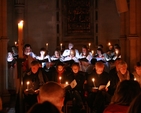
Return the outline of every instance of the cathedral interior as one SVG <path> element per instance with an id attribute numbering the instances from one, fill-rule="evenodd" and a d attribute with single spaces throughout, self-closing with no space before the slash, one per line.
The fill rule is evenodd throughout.
<path id="1" fill-rule="evenodd" d="M 136 62 L 141 60 L 141 51 L 140 47 L 141 43 L 141 12 L 140 14 L 141 6 L 141 0 L 0 0 L 0 46 L 1 44 L 0 53 L 0 64 L 0 94 L 3 99 L 3 102 L 7 102 L 9 98 L 9 94 L 7 90 L 8 86 L 8 77 L 7 54 L 11 47 L 15 45 L 20 40 L 22 48 L 26 44 L 30 44 L 35 54 L 39 54 L 40 47 L 48 47 L 49 54 L 53 54 L 54 50 L 60 47 L 66 48 L 69 42 L 73 43 L 76 49 L 77 48 L 80 52 L 82 45 L 88 45 L 90 42 L 90 48 L 95 51 L 98 45 L 102 44 L 104 48 L 103 48 L 106 52 L 108 41 L 112 44 L 119 44 L 121 48 L 121 53 L 122 59 L 126 61 L 130 70 L 133 70 L 133 66 Z M 18 22 L 23 20 L 23 39 L 19 38 Z"/>

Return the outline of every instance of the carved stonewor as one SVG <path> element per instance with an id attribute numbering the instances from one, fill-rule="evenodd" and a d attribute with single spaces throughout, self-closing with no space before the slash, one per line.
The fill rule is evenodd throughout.
<path id="1" fill-rule="evenodd" d="M 67 32 L 68 34 L 73 33 L 86 33 L 90 32 L 90 26 L 91 28 L 90 23 L 90 0 L 67 0 L 67 5 L 66 3 L 67 7 Z"/>

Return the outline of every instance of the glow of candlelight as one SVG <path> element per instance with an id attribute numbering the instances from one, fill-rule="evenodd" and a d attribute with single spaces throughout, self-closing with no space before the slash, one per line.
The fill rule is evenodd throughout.
<path id="1" fill-rule="evenodd" d="M 114 51 L 116 52 L 117 55 L 119 51 L 118 50 Z"/>
<path id="2" fill-rule="evenodd" d="M 60 75 L 59 79 L 60 81 L 60 85 L 61 83 L 61 81 L 62 77 Z"/>
<path id="3" fill-rule="evenodd" d="M 89 49 L 91 45 L 91 44 L 92 43 L 88 43 Z"/>
<path id="4" fill-rule="evenodd" d="M 17 42 L 15 40 L 15 45 L 17 45 Z"/>
<path id="5" fill-rule="evenodd" d="M 27 84 L 27 89 L 29 89 L 29 86 L 30 82 L 28 80 L 26 84 Z"/>
<path id="6" fill-rule="evenodd" d="M 48 43 L 46 43 L 46 48 L 48 51 Z"/>
<path id="7" fill-rule="evenodd" d="M 60 47 L 62 51 L 62 45 L 64 44 L 60 43 Z"/>
<path id="8" fill-rule="evenodd" d="M 93 56 L 94 53 L 94 50 L 91 51 Z"/>
<path id="9" fill-rule="evenodd" d="M 92 80 L 94 87 L 96 87 L 95 83 L 95 79 L 93 77 Z"/>
<path id="10" fill-rule="evenodd" d="M 134 78 L 134 81 L 136 81 L 136 78 Z"/>
<path id="11" fill-rule="evenodd" d="M 111 46 L 111 43 L 109 41 L 108 46 Z"/>
<path id="12" fill-rule="evenodd" d="M 68 84 L 67 80 L 65 84 L 68 85 Z"/>

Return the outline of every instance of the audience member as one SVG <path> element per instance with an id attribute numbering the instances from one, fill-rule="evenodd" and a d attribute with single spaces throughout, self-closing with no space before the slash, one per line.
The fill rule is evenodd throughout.
<path id="1" fill-rule="evenodd" d="M 141 100 L 140 102 L 141 98 L 141 92 L 132 102 L 130 105 L 127 113 L 140 113 L 141 111 Z"/>
<path id="2" fill-rule="evenodd" d="M 46 73 L 43 69 L 39 67 L 39 62 L 35 60 L 31 62 L 31 69 L 30 71 L 26 73 L 23 79 L 24 92 L 25 96 L 24 94 L 25 103 L 30 107 L 37 102 L 37 96 L 40 86 L 44 85 L 48 80 Z"/>
<path id="3" fill-rule="evenodd" d="M 135 66 L 134 67 L 135 71 L 132 73 L 134 76 L 134 81 L 135 79 L 138 83 L 139 81 L 140 87 L 141 85 L 141 62 L 137 62 Z"/>
<path id="4" fill-rule="evenodd" d="M 42 103 L 37 103 L 31 107 L 27 113 L 62 113 L 55 107 L 57 106 L 55 106 L 51 103 L 47 101 L 46 101 Z"/>
<path id="5" fill-rule="evenodd" d="M 37 100 L 38 98 L 38 103 L 42 103 L 46 101 L 50 102 L 51 103 L 57 107 L 60 112 L 62 111 L 62 108 L 64 104 L 64 100 L 65 92 L 63 88 L 57 83 L 52 81 L 48 82 L 41 87 L 40 88 L 39 94 Z"/>
<path id="6" fill-rule="evenodd" d="M 105 109 L 103 113 L 127 113 L 127 111 L 131 102 L 140 92 L 140 86 L 138 82 L 131 80 L 125 80 L 121 82 L 120 82 L 115 92 L 113 98 L 112 96 L 111 104 Z"/>

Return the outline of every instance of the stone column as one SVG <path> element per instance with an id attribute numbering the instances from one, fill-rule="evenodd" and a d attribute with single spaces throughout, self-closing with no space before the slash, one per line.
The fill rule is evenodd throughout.
<path id="1" fill-rule="evenodd" d="M 7 55 L 7 45 L 8 41 L 7 34 L 7 0 L 1 0 L 0 3 L 0 46 L 1 44 L 0 53 L 1 53 L 0 56 L 0 64 L 1 62 L 0 69 L 0 95 L 1 93 L 3 103 L 8 102 L 10 98 L 9 98 L 10 96 L 7 89 L 8 87 L 8 72 L 7 59 L 6 61 Z"/>
<path id="2" fill-rule="evenodd" d="M 138 58 L 137 53 L 137 42 L 139 38 L 138 39 L 137 28 L 137 0 L 130 0 L 130 6 L 129 10 L 130 8 L 129 13 L 129 33 L 128 37 L 129 43 L 129 49 L 130 47 L 129 52 L 129 62 L 130 66 L 129 67 L 130 71 L 133 71 L 133 68 L 135 64 L 137 61 L 137 56 Z"/>

